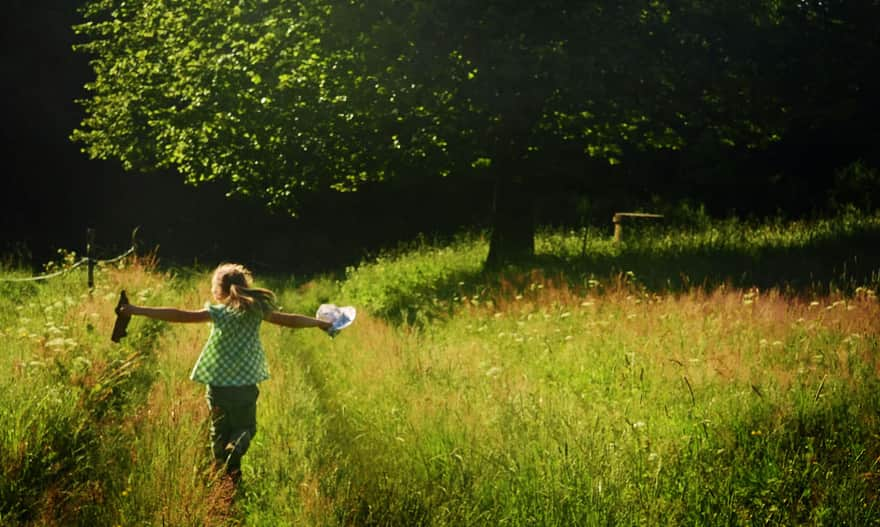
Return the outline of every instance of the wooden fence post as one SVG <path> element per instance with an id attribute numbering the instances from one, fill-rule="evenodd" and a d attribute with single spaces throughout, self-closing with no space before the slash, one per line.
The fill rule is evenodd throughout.
<path id="1" fill-rule="evenodd" d="M 618 213 L 614 213 L 612 220 L 614 227 L 614 235 L 613 235 L 615 243 L 620 243 L 622 236 L 622 216 Z"/>
<path id="2" fill-rule="evenodd" d="M 92 251 L 95 239 L 95 230 L 92 228 L 87 228 L 86 233 L 86 253 L 88 273 L 87 283 L 90 293 L 94 288 L 94 267 L 95 261 L 92 255 Z"/>
<path id="3" fill-rule="evenodd" d="M 663 215 L 647 213 L 631 212 L 618 212 L 613 215 L 612 221 L 614 225 L 614 242 L 619 243 L 622 239 L 622 234 L 623 230 L 622 227 L 624 218 L 637 218 L 656 219 L 663 218 Z"/>

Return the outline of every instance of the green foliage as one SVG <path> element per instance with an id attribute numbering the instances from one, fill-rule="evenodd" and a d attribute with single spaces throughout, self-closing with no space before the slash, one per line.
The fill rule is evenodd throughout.
<path id="1" fill-rule="evenodd" d="M 75 398 L 70 397 L 68 390 L 59 385 L 46 386 L 33 382 L 25 389 L 4 385 L 0 397 L 5 401 L 15 401 L 15 404 L 4 405 L 0 415 L 4 424 L 3 449 L 3 476 L 0 480 L 0 516 L 12 523 L 29 518 L 33 518 L 34 510 L 38 510 L 45 493 L 54 486 L 71 485 L 70 480 L 87 480 L 90 469 L 87 448 L 95 442 L 94 432 L 87 427 L 87 415 L 78 410 Z"/>
<path id="2" fill-rule="evenodd" d="M 192 184 L 221 179 L 234 192 L 296 215 L 311 192 L 348 191 L 401 179 L 444 178 L 463 193 L 495 183 L 493 236 L 487 262 L 491 267 L 533 255 L 533 226 L 528 222 L 541 195 L 561 187 L 603 189 L 626 177 L 659 189 L 665 187 L 655 169 L 658 150 L 681 167 L 663 174 L 677 181 L 730 179 L 733 170 L 717 170 L 718 161 L 763 150 L 815 124 L 827 130 L 842 127 L 834 115 L 854 120 L 872 86 L 860 78 L 872 77 L 877 5 L 752 2 L 571 2 L 371 1 L 295 0 L 239 1 L 89 0 L 77 29 L 96 75 L 82 104 L 87 115 L 72 136 L 92 158 L 120 160 L 127 169 L 178 171 Z M 833 66 L 835 75 L 815 75 Z M 669 154 L 687 149 L 686 159 Z M 631 161 L 625 170 L 609 169 Z"/>
<path id="3" fill-rule="evenodd" d="M 829 197 L 830 204 L 835 208 L 841 210 L 852 207 L 862 210 L 871 211 L 876 210 L 878 203 L 878 189 L 880 189 L 880 170 L 871 167 L 861 160 L 857 160 L 835 172 L 834 181 Z"/>
<path id="4" fill-rule="evenodd" d="M 158 324 L 133 325 L 123 346 L 109 342 L 109 325 L 118 292 L 118 284 L 101 283 L 90 293 L 86 292 L 84 268 L 40 283 L 0 282 L 0 334 L 8 341 L 0 360 L 4 374 L 0 378 L 0 422 L 4 423 L 0 444 L 0 516 L 4 525 L 109 524 L 117 522 L 116 506 L 132 465 L 131 443 L 139 432 L 125 421 L 145 400 L 156 375 L 153 351 L 164 328 Z M 140 290 L 137 300 L 144 301 L 153 293 Z"/>
<path id="5" fill-rule="evenodd" d="M 436 246 L 425 244 L 381 255 L 372 260 L 347 269 L 345 279 L 340 288 L 340 295 L 348 302 L 357 304 L 377 315 L 400 322 L 421 323 L 444 314 L 451 314 L 455 304 L 466 289 L 475 287 L 488 248 L 484 240 L 477 238 L 462 238 L 450 245 Z"/>
<path id="6" fill-rule="evenodd" d="M 506 3 L 288 0 L 230 2 L 203 0 L 186 2 L 90 0 L 83 11 L 85 21 L 75 29 L 86 41 L 77 48 L 90 55 L 96 76 L 83 103 L 87 116 L 73 136 L 93 157 L 119 159 L 128 168 L 179 170 L 191 184 L 214 179 L 228 180 L 234 192 L 254 196 L 294 212 L 302 195 L 316 189 L 354 190 L 366 182 L 421 175 L 460 176 L 517 169 L 528 180 L 553 172 L 568 151 L 618 164 L 626 148 L 679 149 L 697 134 L 703 142 L 763 144 L 775 137 L 781 115 L 775 97 L 749 88 L 762 77 L 753 75 L 757 46 L 737 45 L 740 40 L 765 41 L 775 28 L 774 2 L 705 4 L 623 3 L 610 8 L 601 2 Z"/>

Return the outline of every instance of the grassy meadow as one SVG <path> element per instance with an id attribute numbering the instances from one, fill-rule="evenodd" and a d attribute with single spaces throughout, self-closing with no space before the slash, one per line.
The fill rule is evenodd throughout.
<path id="1" fill-rule="evenodd" d="M 540 232 L 534 263 L 488 272 L 480 268 L 489 246 L 478 234 L 436 244 L 422 242 L 379 255 L 341 272 L 312 277 L 257 276 L 258 285 L 274 288 L 285 310 L 310 314 L 324 301 L 358 307 L 358 321 L 333 339 L 317 330 L 287 330 L 266 324 L 262 331 L 273 378 L 259 386 L 258 433 L 244 462 L 244 482 L 235 492 L 210 470 L 204 388 L 187 378 L 209 330 L 207 325 L 173 325 L 135 318 L 121 345 L 109 342 L 118 290 L 125 288 L 134 303 L 198 308 L 210 298 L 210 268 L 164 268 L 149 256 L 98 269 L 95 289 L 88 293 L 81 268 L 47 282 L 0 282 L 0 331 L 6 344 L 0 353 L 0 525 L 339 526 L 346 525 L 880 525 L 880 249 L 880 216 L 850 212 L 829 220 L 744 222 L 736 220 L 629 226 L 620 245 L 599 229 Z M 23 272 L 6 268 L 2 278 L 23 277 Z"/>

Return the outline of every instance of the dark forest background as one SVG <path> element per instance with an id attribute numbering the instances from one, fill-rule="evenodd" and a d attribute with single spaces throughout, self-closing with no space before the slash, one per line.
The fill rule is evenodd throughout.
<path id="1" fill-rule="evenodd" d="M 86 56 L 71 51 L 76 38 L 70 26 L 80 21 L 76 2 L 57 0 L 12 0 L 6 4 L 3 37 L 3 200 L 0 250 L 10 262 L 39 268 L 61 249 L 82 251 L 87 227 L 96 229 L 98 257 L 110 257 L 127 248 L 132 230 L 139 226 L 139 243 L 144 250 L 158 247 L 162 261 L 213 264 L 220 260 L 242 260 L 257 268 L 303 272 L 352 263 L 367 254 L 422 234 L 443 237 L 466 227 L 488 227 L 491 210 L 491 189 L 472 185 L 462 188 L 443 180 L 417 179 L 390 187 L 367 187 L 352 193 L 327 192 L 308 199 L 298 219 L 268 212 L 259 204 L 228 198 L 221 183 L 190 188 L 174 173 L 126 174 L 117 163 L 89 160 L 68 137 L 83 115 L 75 100 L 85 96 L 84 86 L 92 77 Z M 688 148 L 680 152 L 632 152 L 621 166 L 573 159 L 570 175 L 544 196 L 537 212 L 537 223 L 574 227 L 589 223 L 610 226 L 610 215 L 616 210 L 663 208 L 682 201 L 702 205 L 710 215 L 777 216 L 795 217 L 823 213 L 845 201 L 867 208 L 876 207 L 878 154 L 878 82 L 869 75 L 880 63 L 875 54 L 861 59 L 858 72 L 847 68 L 845 56 L 836 61 L 834 49 L 827 49 L 812 71 L 821 82 L 823 106 L 795 121 L 783 140 L 761 151 L 712 146 Z"/>

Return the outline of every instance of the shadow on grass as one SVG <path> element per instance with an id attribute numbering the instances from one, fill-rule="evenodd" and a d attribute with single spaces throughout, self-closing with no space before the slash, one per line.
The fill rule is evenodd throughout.
<path id="1" fill-rule="evenodd" d="M 536 263 L 549 275 L 563 275 L 572 285 L 589 273 L 603 278 L 629 272 L 634 274 L 636 280 L 650 291 L 661 292 L 684 292 L 695 286 L 711 289 L 723 285 L 741 288 L 777 289 L 790 295 L 825 294 L 837 291 L 850 295 L 858 286 L 877 286 L 880 282 L 880 230 L 865 229 L 843 237 L 815 239 L 809 245 L 790 247 L 762 246 L 747 249 L 734 246 L 662 251 L 624 246 L 617 255 L 585 255 L 579 258 L 567 260 L 550 256 L 537 259 Z"/>
<path id="2" fill-rule="evenodd" d="M 880 476 L 876 461 L 880 446 L 876 433 L 878 396 L 876 380 L 865 379 L 853 390 L 833 390 L 826 396 L 796 401 L 786 413 L 776 405 L 756 405 L 740 419 L 725 424 L 709 433 L 705 442 L 696 442 L 667 465 L 663 493 L 691 505 L 676 522 L 684 524 L 738 524 L 745 515 L 760 518 L 766 525 L 802 525 L 818 523 L 830 525 L 875 525 L 880 515 Z"/>
<path id="3" fill-rule="evenodd" d="M 476 296 L 482 299 L 525 293 L 537 283 L 548 281 L 566 285 L 571 289 L 585 292 L 591 288 L 601 289 L 624 283 L 654 293 L 683 293 L 696 288 L 711 290 L 723 285 L 744 290 L 756 287 L 762 290 L 776 289 L 789 296 L 815 296 L 833 294 L 851 295 L 860 287 L 866 287 L 876 292 L 880 286 L 880 229 L 870 225 L 833 237 L 814 237 L 809 243 L 793 246 L 777 246 L 742 243 L 690 248 L 677 247 L 659 250 L 648 244 L 621 244 L 603 252 L 592 252 L 570 257 L 543 254 L 503 269 L 453 273 L 420 286 L 393 287 L 387 293 L 391 301 L 375 314 L 393 322 L 420 326 L 453 313 L 456 305 Z"/>

